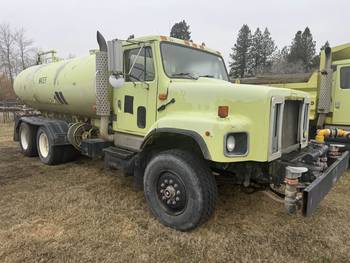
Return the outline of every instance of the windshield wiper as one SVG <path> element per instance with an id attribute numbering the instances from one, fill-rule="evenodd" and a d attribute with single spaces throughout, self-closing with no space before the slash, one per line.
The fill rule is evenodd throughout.
<path id="1" fill-rule="evenodd" d="M 199 77 L 213 78 L 215 77 L 212 75 L 200 75 Z"/>
<path id="2" fill-rule="evenodd" d="M 180 73 L 176 73 L 172 74 L 172 77 L 186 76 L 192 78 L 190 79 L 194 79 L 197 80 L 198 78 L 194 76 L 193 77 L 193 73 L 189 73 L 181 72 Z"/>

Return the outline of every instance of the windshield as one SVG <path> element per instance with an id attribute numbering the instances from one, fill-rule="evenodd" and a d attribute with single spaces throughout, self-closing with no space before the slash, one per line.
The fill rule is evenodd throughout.
<path id="1" fill-rule="evenodd" d="M 219 56 L 208 52 L 193 48 L 166 42 L 161 42 L 161 50 L 164 68 L 165 72 L 169 77 L 176 78 L 190 78 L 207 77 L 225 80 L 228 81 L 227 72 L 222 58 Z"/>

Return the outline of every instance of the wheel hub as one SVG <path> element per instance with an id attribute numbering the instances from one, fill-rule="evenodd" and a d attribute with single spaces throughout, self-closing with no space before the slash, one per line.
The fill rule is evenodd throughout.
<path id="1" fill-rule="evenodd" d="M 176 191 L 174 187 L 173 186 L 169 186 L 165 189 L 164 194 L 164 196 L 168 199 L 174 199 L 172 198 L 176 195 Z"/>
<path id="2" fill-rule="evenodd" d="M 158 195 L 160 200 L 169 214 L 177 214 L 182 212 L 186 206 L 187 200 L 185 191 L 185 187 L 181 179 L 177 175 L 170 173 L 165 173 L 160 176 L 157 189 L 158 191 Z"/>

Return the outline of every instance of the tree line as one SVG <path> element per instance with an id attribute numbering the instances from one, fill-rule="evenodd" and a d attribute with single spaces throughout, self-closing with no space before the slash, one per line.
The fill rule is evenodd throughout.
<path id="1" fill-rule="evenodd" d="M 18 73 L 34 63 L 36 59 L 36 55 L 38 51 L 33 45 L 33 41 L 28 37 L 24 28 L 14 29 L 8 24 L 4 23 L 5 24 L 0 24 L 0 71 L 9 79 L 12 85 L 14 78 Z"/>
<path id="2" fill-rule="evenodd" d="M 232 53 L 230 54 L 229 69 L 229 73 L 232 78 L 237 78 L 252 77 L 261 74 L 271 73 L 273 74 L 296 73 L 301 73 L 310 72 L 319 66 L 319 56 L 316 52 L 316 43 L 308 26 L 302 31 L 297 31 L 289 46 L 278 49 L 267 27 L 262 31 L 258 26 L 253 34 L 248 25 L 244 24 L 239 31 L 237 35 L 237 39 L 232 48 Z M 174 24 L 171 29 L 170 36 L 186 40 L 191 40 L 190 26 L 183 20 Z M 322 47 L 322 49 L 329 45 L 328 40 Z"/>
<path id="3" fill-rule="evenodd" d="M 244 24 L 238 32 L 236 41 L 233 46 L 229 62 L 229 73 L 232 78 L 242 78 L 255 76 L 261 74 L 272 73 L 272 74 L 309 72 L 318 67 L 319 63 L 319 56 L 316 52 L 316 43 L 308 26 L 302 31 L 297 31 L 289 46 L 278 49 L 267 27 L 262 30 L 258 27 L 253 34 L 248 25 Z M 8 81 L 12 87 L 14 77 L 21 71 L 31 65 L 35 64 L 39 50 L 34 46 L 34 42 L 28 37 L 26 31 L 22 28 L 14 29 L 8 24 L 4 23 L 0 25 L 0 84 L 2 88 Z M 173 25 L 170 32 L 170 36 L 177 38 L 191 41 L 191 36 L 190 25 L 183 20 Z M 330 45 L 327 41 L 322 48 Z"/>

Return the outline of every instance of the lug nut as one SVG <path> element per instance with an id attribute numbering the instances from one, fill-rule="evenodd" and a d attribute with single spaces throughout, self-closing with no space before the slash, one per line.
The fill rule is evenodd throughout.
<path id="1" fill-rule="evenodd" d="M 166 185 L 168 182 L 167 178 L 164 182 L 165 182 Z"/>
<path id="2" fill-rule="evenodd" d="M 165 184 L 163 183 L 162 182 L 161 187 L 165 187 Z"/>
<path id="3" fill-rule="evenodd" d="M 170 204 L 172 202 L 169 200 L 168 199 L 167 204 Z"/>
<path id="4" fill-rule="evenodd" d="M 163 193 L 165 191 L 162 189 L 161 188 L 160 193 Z"/>
<path id="5" fill-rule="evenodd" d="M 173 182 L 174 181 L 170 179 L 169 182 L 169 184 L 172 184 Z"/>
<path id="6" fill-rule="evenodd" d="M 177 188 L 178 186 L 179 185 L 175 183 L 174 186 L 174 188 Z"/>
<path id="7" fill-rule="evenodd" d="M 176 203 L 176 201 L 173 201 L 172 204 L 175 205 Z"/>
<path id="8" fill-rule="evenodd" d="M 175 193 L 178 195 L 182 194 L 181 193 L 179 190 Z"/>
<path id="9" fill-rule="evenodd" d="M 165 200 L 167 198 L 164 196 L 163 195 L 162 200 Z"/>
<path id="10" fill-rule="evenodd" d="M 176 201 L 180 201 L 180 198 L 178 197 L 175 198 Z"/>

